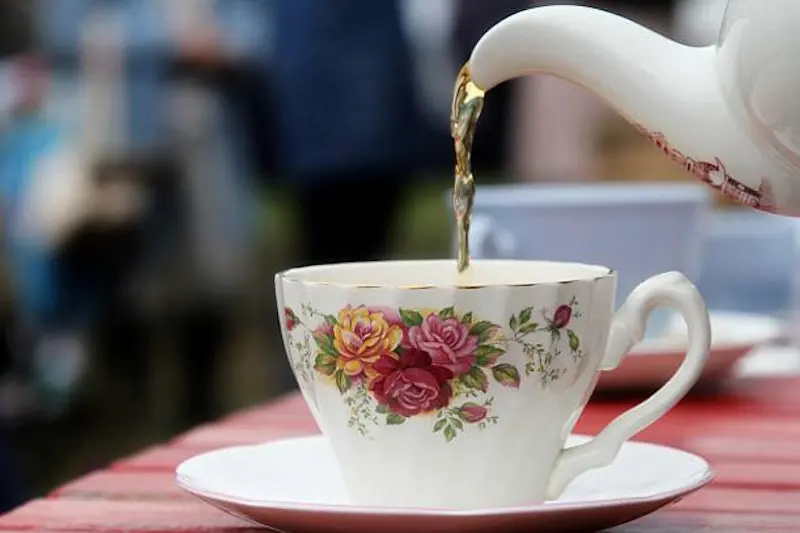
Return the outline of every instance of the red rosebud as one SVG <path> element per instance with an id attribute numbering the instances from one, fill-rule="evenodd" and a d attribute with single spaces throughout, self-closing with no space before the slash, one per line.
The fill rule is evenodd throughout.
<path id="1" fill-rule="evenodd" d="M 486 418 L 488 412 L 485 407 L 472 402 L 467 402 L 459 408 L 458 415 L 462 420 L 468 423 L 478 423 Z"/>
<path id="2" fill-rule="evenodd" d="M 285 306 L 284 311 L 286 323 L 286 327 L 288 331 L 292 331 L 298 322 L 297 317 L 291 308 Z"/>
<path id="3" fill-rule="evenodd" d="M 568 305 L 560 305 L 556 310 L 554 314 L 551 322 L 551 326 L 555 329 L 560 329 L 568 325 L 571 319 L 572 313 L 572 308 Z"/>

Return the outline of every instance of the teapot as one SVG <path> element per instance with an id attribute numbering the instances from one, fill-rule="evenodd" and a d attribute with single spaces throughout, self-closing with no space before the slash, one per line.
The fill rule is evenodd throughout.
<path id="1" fill-rule="evenodd" d="M 487 31 L 473 48 L 468 64 L 473 83 L 486 92 L 503 82 L 526 74 L 545 73 L 570 81 L 596 94 L 631 123 L 672 160 L 688 172 L 733 201 L 759 210 L 790 216 L 800 216 L 800 66 L 796 63 L 800 47 L 800 2 L 781 0 L 729 0 L 716 45 L 697 47 L 683 45 L 624 18 L 599 9 L 570 5 L 552 5 L 527 9 L 503 19 Z"/>

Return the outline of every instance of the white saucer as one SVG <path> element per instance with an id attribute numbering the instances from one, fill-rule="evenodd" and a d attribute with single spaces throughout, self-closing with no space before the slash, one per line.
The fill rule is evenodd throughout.
<path id="1" fill-rule="evenodd" d="M 600 373 L 596 391 L 639 389 L 651 389 L 660 387 L 676 372 L 684 357 L 686 349 L 686 327 L 680 317 L 674 317 L 663 334 L 651 339 L 646 339 L 632 350 L 629 357 L 624 358 L 621 365 L 615 370 Z M 747 355 L 755 348 L 774 342 L 783 332 L 782 322 L 769 316 L 740 313 L 711 311 L 710 318 L 712 333 L 712 344 L 710 356 L 698 383 L 702 385 L 719 382 L 730 376 L 740 359 Z"/>
<path id="2" fill-rule="evenodd" d="M 380 531 L 387 533 L 469 531 L 510 531 L 601 530 L 639 518 L 696 490 L 708 483 L 714 477 L 709 465 L 698 456 L 663 446 L 633 442 L 625 444 L 613 465 L 584 474 L 576 480 L 558 500 L 541 505 L 464 511 L 425 509 L 366 507 L 350 502 L 331 450 L 323 436 L 315 436 L 274 442 L 253 446 L 230 447 L 198 455 L 179 465 L 176 472 L 177 482 L 180 487 L 210 504 L 248 521 L 287 532 L 320 530 L 356 533 Z M 570 445 L 583 441 L 587 437 L 575 436 L 569 439 Z"/>

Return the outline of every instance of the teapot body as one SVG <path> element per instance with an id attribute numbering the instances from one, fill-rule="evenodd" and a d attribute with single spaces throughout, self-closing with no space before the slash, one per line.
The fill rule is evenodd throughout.
<path id="1" fill-rule="evenodd" d="M 788 170 L 800 176 L 800 81 L 800 2 L 781 0 L 729 0 L 718 41 L 718 73 L 727 104 L 743 128 L 750 132 L 754 142 L 771 157 Z"/>
<path id="2" fill-rule="evenodd" d="M 800 217 L 800 61 L 800 0 L 730 0 L 716 45 L 694 48 L 671 40 L 622 17 L 601 10 L 571 5 L 535 7 L 511 16 L 495 25 L 477 42 L 469 62 L 475 83 L 485 91 L 511 78 L 534 73 L 549 74 L 571 81 L 597 94 L 651 140 L 664 154 L 697 178 L 735 202 L 764 211 Z"/>

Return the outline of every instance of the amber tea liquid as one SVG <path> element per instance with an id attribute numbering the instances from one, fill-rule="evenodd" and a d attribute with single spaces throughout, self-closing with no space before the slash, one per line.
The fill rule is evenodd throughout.
<path id="1" fill-rule="evenodd" d="M 465 284 L 468 278 L 470 257 L 469 248 L 469 230 L 474 200 L 475 188 L 470 161 L 476 125 L 484 104 L 484 92 L 472 80 L 469 65 L 465 64 L 461 69 L 455 82 L 451 112 L 451 134 L 454 140 L 455 156 L 455 173 L 453 199 L 453 209 L 457 224 L 458 242 L 458 256 L 457 261 L 460 284 Z"/>

